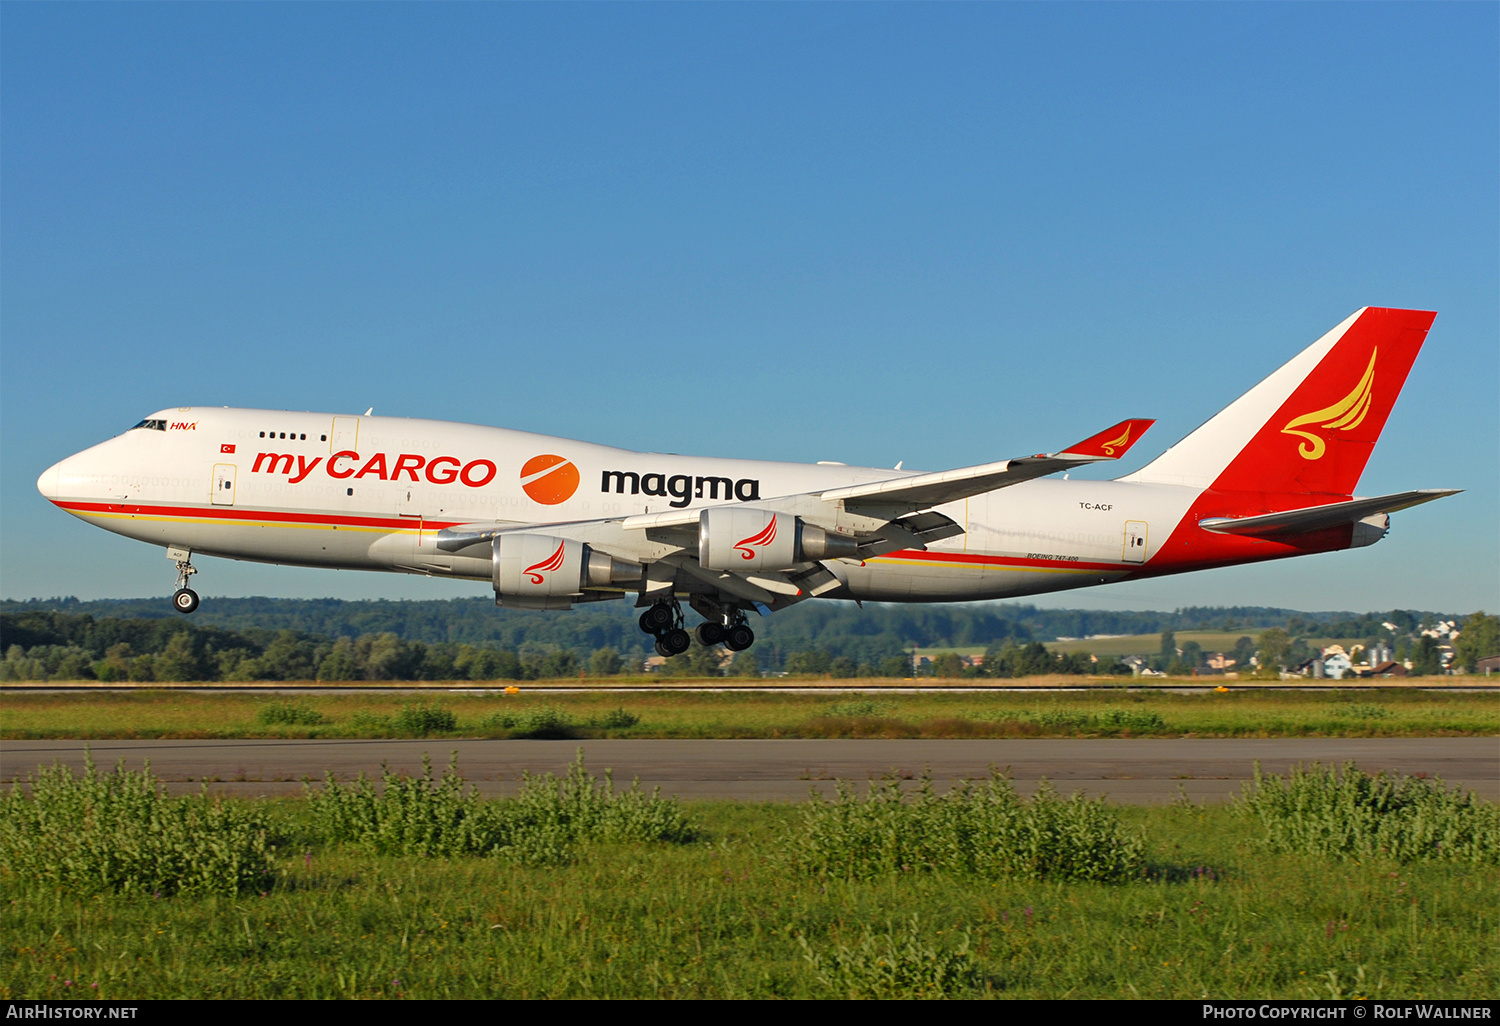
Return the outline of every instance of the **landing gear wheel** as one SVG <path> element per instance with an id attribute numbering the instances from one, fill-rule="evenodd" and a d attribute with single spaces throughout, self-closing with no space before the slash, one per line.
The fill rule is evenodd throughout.
<path id="1" fill-rule="evenodd" d="M 670 658 L 674 653 L 666 647 L 664 641 L 659 637 L 653 645 L 657 654 L 665 658 Z"/>
<path id="2" fill-rule="evenodd" d="M 663 633 L 657 643 L 658 652 L 664 650 L 663 655 L 674 656 L 685 652 L 691 647 L 691 639 L 687 631 L 680 628 L 674 628 Z"/>
<path id="3" fill-rule="evenodd" d="M 180 613 L 189 614 L 195 611 L 201 602 L 196 592 L 188 588 L 181 588 L 175 592 L 172 600 L 174 608 Z"/>
<path id="4" fill-rule="evenodd" d="M 714 621 L 705 621 L 696 628 L 696 637 L 700 644 L 706 647 L 710 647 L 721 643 L 726 635 L 726 628 L 721 624 Z"/>
<path id="5" fill-rule="evenodd" d="M 746 625 L 738 624 L 728 628 L 726 634 L 724 645 L 731 651 L 738 652 L 749 648 L 753 645 L 755 638 L 753 631 Z"/>
<path id="6" fill-rule="evenodd" d="M 647 633 L 660 633 L 672 627 L 675 619 L 674 611 L 670 605 L 664 602 L 658 602 L 647 609 L 642 613 L 639 622 L 640 628 Z"/>

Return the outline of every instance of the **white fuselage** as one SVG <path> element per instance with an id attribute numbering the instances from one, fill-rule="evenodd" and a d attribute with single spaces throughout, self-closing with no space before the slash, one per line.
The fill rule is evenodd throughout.
<path id="1" fill-rule="evenodd" d="M 141 426 L 62 461 L 43 474 L 38 488 L 67 512 L 126 537 L 207 555 L 294 565 L 417 573 L 488 580 L 489 560 L 442 551 L 433 544 L 437 531 L 459 525 L 539 525 L 601 520 L 784 496 L 897 477 L 909 472 L 826 464 L 812 465 L 644 453 L 498 428 L 425 420 L 214 408 L 183 408 L 156 413 Z M 1040 479 L 937 507 L 966 531 L 921 551 L 905 550 L 866 560 L 838 560 L 836 572 L 845 583 L 835 598 L 940 601 L 1018 596 L 1115 581 L 1145 572 L 1203 489 L 1172 485 Z"/>

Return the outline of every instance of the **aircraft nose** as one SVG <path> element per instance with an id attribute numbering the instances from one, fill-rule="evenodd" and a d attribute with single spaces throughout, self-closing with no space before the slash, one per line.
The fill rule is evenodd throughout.
<path id="1" fill-rule="evenodd" d="M 59 483 L 61 462 L 50 467 L 40 475 L 37 481 L 37 488 L 42 495 L 50 500 L 55 499 L 59 496 Z"/>

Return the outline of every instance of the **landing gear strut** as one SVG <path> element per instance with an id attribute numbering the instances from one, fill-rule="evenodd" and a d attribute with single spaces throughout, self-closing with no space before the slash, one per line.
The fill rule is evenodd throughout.
<path id="1" fill-rule="evenodd" d="M 659 600 L 643 612 L 639 620 L 639 625 L 643 632 L 656 636 L 655 649 L 660 656 L 669 657 L 681 654 L 691 646 L 691 639 L 688 633 L 682 626 L 683 618 L 680 607 L 674 598 L 669 600 Z"/>
<path id="2" fill-rule="evenodd" d="M 190 614 L 198 608 L 200 601 L 198 594 L 187 586 L 191 576 L 199 571 L 190 563 L 190 553 L 184 552 L 175 561 L 177 572 L 177 585 L 171 602 L 177 611 L 184 614 Z M 178 555 L 169 551 L 169 556 Z"/>
<path id="3" fill-rule="evenodd" d="M 731 652 L 738 652 L 750 648 L 756 639 L 754 633 L 748 625 L 743 610 L 735 609 L 729 616 L 729 621 L 724 628 L 724 644 Z"/>
<path id="4" fill-rule="evenodd" d="M 723 643 L 732 653 L 742 651 L 752 646 L 755 640 L 755 634 L 747 624 L 744 612 L 739 608 L 711 603 L 704 604 L 695 598 L 694 607 L 707 618 L 693 631 L 699 643 L 707 648 Z M 676 597 L 657 601 L 641 613 L 639 620 L 640 630 L 656 637 L 655 648 L 659 655 L 671 657 L 687 651 L 691 644 L 691 636 L 683 627 L 683 615 Z"/>
<path id="5" fill-rule="evenodd" d="M 699 625 L 695 631 L 698 641 L 706 647 L 723 643 L 733 653 L 749 648 L 754 642 L 755 636 L 747 624 L 744 611 L 739 607 L 707 600 L 697 597 L 693 607 L 705 617 L 705 622 Z"/>

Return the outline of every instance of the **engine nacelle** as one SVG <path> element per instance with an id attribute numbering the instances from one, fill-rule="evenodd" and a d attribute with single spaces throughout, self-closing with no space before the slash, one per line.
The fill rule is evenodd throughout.
<path id="1" fill-rule="evenodd" d="M 857 541 L 833 535 L 790 514 L 739 507 L 715 507 L 704 510 L 700 516 L 699 565 L 712 570 L 738 572 L 786 570 L 797 564 L 832 558 L 857 558 Z"/>
<path id="2" fill-rule="evenodd" d="M 507 533 L 496 536 L 492 542 L 492 572 L 497 604 L 515 608 L 550 609 L 569 608 L 586 588 L 635 583 L 641 579 L 642 568 L 639 564 L 618 560 L 579 541 L 534 533 Z"/>

